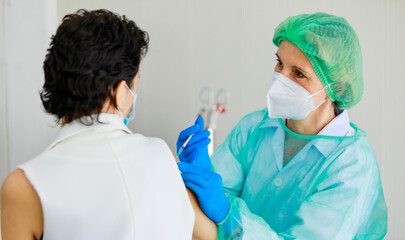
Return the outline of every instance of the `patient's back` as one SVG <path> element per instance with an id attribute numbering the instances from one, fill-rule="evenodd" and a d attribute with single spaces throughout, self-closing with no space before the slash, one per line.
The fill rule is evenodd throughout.
<path id="1" fill-rule="evenodd" d="M 163 140 L 156 138 L 148 138 L 138 134 L 131 134 L 118 116 L 105 114 L 100 116 L 100 120 L 105 123 L 86 126 L 77 121 L 64 126 L 55 141 L 48 149 L 34 159 L 20 166 L 40 197 L 44 216 L 44 239 L 98 239 L 191 239 L 194 222 L 194 214 L 183 183 L 172 154 L 167 145 Z"/>

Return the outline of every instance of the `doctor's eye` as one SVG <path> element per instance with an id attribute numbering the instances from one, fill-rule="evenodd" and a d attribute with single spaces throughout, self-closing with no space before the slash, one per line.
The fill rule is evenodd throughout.
<path id="1" fill-rule="evenodd" d="M 297 70 L 295 72 L 295 76 L 298 78 L 305 78 L 305 75 L 301 72 Z"/>
<path id="2" fill-rule="evenodd" d="M 283 68 L 283 63 L 280 61 L 282 60 L 276 59 L 277 61 L 277 63 L 275 67 L 275 71 L 281 71 Z"/>

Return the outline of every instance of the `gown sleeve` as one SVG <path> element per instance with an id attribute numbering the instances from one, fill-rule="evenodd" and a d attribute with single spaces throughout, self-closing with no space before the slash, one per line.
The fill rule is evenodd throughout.
<path id="1" fill-rule="evenodd" d="M 261 216 L 251 213 L 244 200 L 240 198 L 246 177 L 246 156 L 244 148 L 251 139 L 255 137 L 254 130 L 251 126 L 256 124 L 251 118 L 245 116 L 231 132 L 223 144 L 216 150 L 211 159 L 215 171 L 222 176 L 224 190 L 231 205 L 231 209 L 224 221 L 218 224 L 218 239 L 348 239 L 382 239 L 386 231 L 386 207 L 382 190 L 378 167 L 371 149 L 360 146 L 354 146 L 352 150 L 345 151 L 328 160 L 330 163 L 318 176 L 314 176 L 316 183 L 312 193 L 304 201 L 294 215 L 294 222 L 283 232 L 275 232 Z M 364 226 L 364 219 L 375 217 L 380 220 L 372 226 Z M 365 229 L 364 234 L 361 233 L 360 229 Z"/>

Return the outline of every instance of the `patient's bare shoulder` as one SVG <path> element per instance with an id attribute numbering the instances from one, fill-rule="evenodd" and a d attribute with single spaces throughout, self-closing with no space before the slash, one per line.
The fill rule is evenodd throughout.
<path id="1" fill-rule="evenodd" d="M 17 169 L 8 176 L 4 181 L 1 188 L 1 231 L 3 240 L 12 239 L 40 239 L 43 232 L 43 217 L 42 208 L 39 196 L 25 175 L 23 170 Z"/>

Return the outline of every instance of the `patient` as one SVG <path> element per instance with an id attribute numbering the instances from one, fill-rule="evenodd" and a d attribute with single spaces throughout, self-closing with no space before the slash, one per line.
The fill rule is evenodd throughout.
<path id="1" fill-rule="evenodd" d="M 74 14 L 65 16 L 52 41 L 44 62 L 45 82 L 40 95 L 46 112 L 53 115 L 63 127 L 52 144 L 38 156 L 22 165 L 7 177 L 2 186 L 1 195 L 1 227 L 3 240 L 62 239 L 70 240 L 111 239 L 129 240 L 140 239 L 216 239 L 216 226 L 201 211 L 194 196 L 185 188 L 172 153 L 165 142 L 161 139 L 145 137 L 139 134 L 134 134 L 125 126 L 135 117 L 135 107 L 139 77 L 139 65 L 148 48 L 148 35 L 132 21 L 105 10 L 88 11 L 80 10 Z"/>

